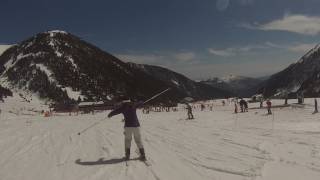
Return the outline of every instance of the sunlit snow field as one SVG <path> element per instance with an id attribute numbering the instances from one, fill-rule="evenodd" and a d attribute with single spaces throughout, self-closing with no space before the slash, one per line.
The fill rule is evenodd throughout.
<path id="1" fill-rule="evenodd" d="M 249 109 L 249 113 L 242 113 L 234 114 L 234 104 L 222 106 L 221 100 L 211 101 L 205 103 L 214 103 L 213 112 L 208 109 L 202 112 L 198 109 L 194 111 L 195 120 L 185 120 L 187 111 L 181 106 L 178 112 L 153 112 L 144 115 L 139 109 L 138 114 L 140 118 L 142 133 L 147 157 L 151 167 L 137 160 L 130 160 L 127 167 L 122 159 L 124 152 L 122 115 L 116 116 L 111 119 L 107 118 L 107 112 L 97 112 L 93 115 L 87 114 L 72 115 L 66 114 L 55 114 L 49 118 L 32 111 L 47 108 L 36 103 L 22 103 L 10 98 L 5 104 L 0 104 L 2 111 L 0 118 L 0 180 L 124 180 L 154 180 L 243 180 L 247 179 L 268 180 L 320 180 L 320 114 L 313 114 L 313 99 L 307 99 L 304 107 L 294 105 L 287 107 L 273 109 L 273 115 L 266 115 L 266 109 Z M 78 132 L 99 121 L 101 123 L 79 136 Z M 135 145 L 133 141 L 132 158 L 138 157 Z M 273 104 L 283 104 L 285 100 L 272 100 Z M 249 104 L 249 108 L 258 107 L 259 103 Z M 296 100 L 289 100 L 289 104 L 296 103 Z"/>

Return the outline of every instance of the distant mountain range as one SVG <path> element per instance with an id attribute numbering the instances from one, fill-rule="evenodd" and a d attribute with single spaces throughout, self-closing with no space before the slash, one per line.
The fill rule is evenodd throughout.
<path id="1" fill-rule="evenodd" d="M 250 97 L 257 92 L 258 87 L 259 89 L 259 84 L 263 82 L 263 78 L 253 78 L 241 76 L 230 75 L 225 77 L 219 78 L 212 78 L 201 82 L 209 85 L 213 87 L 218 88 L 222 90 L 230 92 L 237 96 L 242 97 Z"/>
<path id="2" fill-rule="evenodd" d="M 135 99 L 145 99 L 160 91 L 170 87 L 172 89 L 165 95 L 153 102 L 177 102 L 186 97 L 191 97 L 197 100 L 231 96 L 232 94 L 210 86 L 205 84 L 193 81 L 180 74 L 164 68 L 155 66 L 126 63 L 112 55 L 94 46 L 67 32 L 57 30 L 40 33 L 9 48 L 0 57 L 0 82 L 3 89 L 15 91 L 26 91 L 36 94 L 44 100 L 63 103 L 70 103 L 77 100 L 94 101 L 100 101 L 117 100 L 121 96 L 128 96 Z"/>
<path id="3" fill-rule="evenodd" d="M 309 51 L 296 62 L 291 65 L 280 72 L 273 75 L 265 79 L 261 78 L 257 79 L 242 77 L 235 76 L 231 76 L 224 78 L 214 78 L 202 82 L 215 87 L 236 93 L 238 96 L 245 97 L 249 97 L 255 94 L 262 94 L 266 98 L 274 97 L 279 98 L 286 98 L 284 97 L 295 98 L 299 92 L 303 92 L 305 97 L 320 97 L 320 45 L 317 45 Z"/>

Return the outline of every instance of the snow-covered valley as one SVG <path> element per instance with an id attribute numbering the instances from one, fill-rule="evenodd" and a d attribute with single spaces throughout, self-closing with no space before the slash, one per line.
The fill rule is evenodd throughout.
<path id="1" fill-rule="evenodd" d="M 69 116 L 69 114 L 56 114 L 48 118 L 36 113 L 12 113 L 10 103 L 0 104 L 2 111 L 0 118 L 0 179 L 7 180 L 106 180 L 138 180 L 142 179 L 159 180 L 213 180 L 242 180 L 246 179 L 267 180 L 318 180 L 320 176 L 320 114 L 313 114 L 313 99 L 308 99 L 304 108 L 295 105 L 288 107 L 273 109 L 273 115 L 266 115 L 266 109 L 249 109 L 248 113 L 233 114 L 233 105 L 222 106 L 221 100 L 214 101 L 214 111 L 208 109 L 204 111 L 194 110 L 195 120 L 186 120 L 186 111 L 181 107 L 178 112 L 152 112 L 148 114 L 144 114 L 139 110 L 138 114 L 142 128 L 142 136 L 148 160 L 151 166 L 147 166 L 138 160 L 130 160 L 127 167 L 122 158 L 124 156 L 123 127 L 121 115 L 108 119 L 107 115 L 108 111 L 91 114 L 82 114 Z M 78 132 L 99 121 L 99 124 L 79 136 Z M 139 157 L 133 141 L 132 158 Z M 273 100 L 273 104 L 283 104 L 284 100 Z M 249 107 L 257 107 L 259 104 L 249 104 Z M 288 102 L 294 103 L 295 99 Z"/>

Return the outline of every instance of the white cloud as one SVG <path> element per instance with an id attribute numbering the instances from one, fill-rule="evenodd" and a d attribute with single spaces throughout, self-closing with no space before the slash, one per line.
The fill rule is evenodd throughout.
<path id="1" fill-rule="evenodd" d="M 122 60 L 128 62 L 132 62 L 142 64 L 149 64 L 153 65 L 170 66 L 182 64 L 194 64 L 198 62 L 196 53 L 192 52 L 162 52 L 164 53 L 159 52 L 157 53 L 153 53 L 141 54 L 137 53 L 121 54 L 116 54 L 116 58 L 117 57 Z"/>
<path id="2" fill-rule="evenodd" d="M 12 46 L 13 45 L 0 45 L 0 55 L 6 50 Z"/>
<path id="3" fill-rule="evenodd" d="M 290 44 L 278 44 L 270 42 L 265 42 L 265 43 L 257 45 L 249 45 L 241 47 L 230 47 L 222 49 L 218 49 L 210 48 L 208 50 L 209 53 L 217 56 L 226 57 L 230 57 L 242 55 L 247 55 L 258 50 L 267 49 L 279 49 L 297 53 L 305 53 L 307 52 L 316 46 L 316 43 L 301 43 L 297 42 Z"/>
<path id="4" fill-rule="evenodd" d="M 273 48 L 284 49 L 292 52 L 301 53 L 305 53 L 312 49 L 313 48 L 318 44 L 316 43 L 297 43 L 282 45 L 269 42 L 266 42 L 266 45 Z"/>
<path id="5" fill-rule="evenodd" d="M 120 59 L 127 62 L 131 62 L 143 64 L 153 64 L 163 60 L 164 58 L 164 56 L 151 54 L 117 54 L 116 56 Z"/>
<path id="6" fill-rule="evenodd" d="M 299 15 L 285 15 L 283 18 L 272 21 L 265 24 L 258 24 L 256 23 L 252 25 L 253 24 L 243 24 L 239 26 L 251 29 L 257 29 L 267 31 L 276 31 L 274 30 L 292 32 L 307 35 L 316 35 L 320 34 L 320 17 L 313 16 Z"/>
<path id="7" fill-rule="evenodd" d="M 234 56 L 235 54 L 234 50 L 233 48 L 221 49 L 216 49 L 210 48 L 208 49 L 209 53 L 210 53 L 217 56 L 227 57 Z"/>
<path id="8" fill-rule="evenodd" d="M 209 48 L 208 51 L 210 53 L 217 56 L 228 57 L 235 56 L 241 54 L 250 52 L 255 50 L 262 49 L 268 48 L 264 45 L 246 45 L 248 46 L 238 47 L 232 47 L 223 49 L 219 49 Z"/>
<path id="9" fill-rule="evenodd" d="M 196 54 L 193 52 L 184 52 L 182 53 L 177 53 L 172 56 L 176 57 L 174 58 L 181 61 L 191 61 L 195 59 L 196 58 Z"/>
<path id="10" fill-rule="evenodd" d="M 312 43 L 310 44 L 299 44 L 294 46 L 288 47 L 288 50 L 293 52 L 304 53 L 308 52 L 310 50 L 316 46 L 316 43 Z"/>

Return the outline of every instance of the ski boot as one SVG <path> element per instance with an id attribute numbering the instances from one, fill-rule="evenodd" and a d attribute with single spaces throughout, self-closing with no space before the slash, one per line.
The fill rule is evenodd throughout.
<path id="1" fill-rule="evenodd" d="M 125 149 L 125 159 L 127 162 L 130 158 L 130 149 Z"/>
<path id="2" fill-rule="evenodd" d="M 142 161 L 146 161 L 145 153 L 144 148 L 141 148 L 139 149 L 140 153 L 140 160 Z"/>

